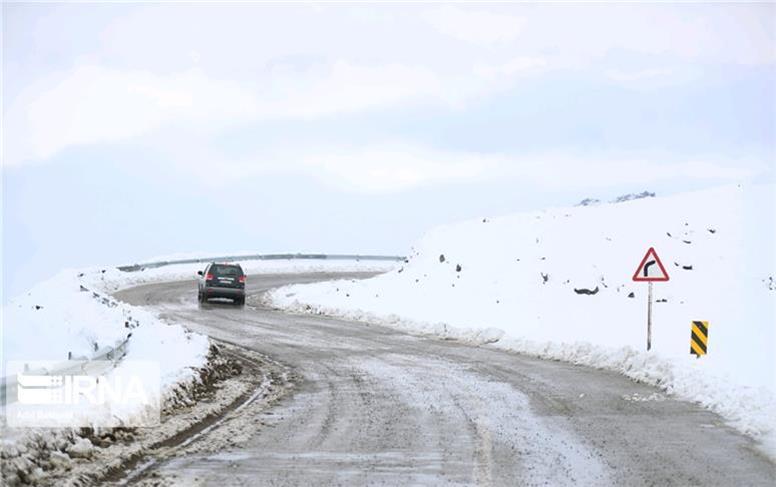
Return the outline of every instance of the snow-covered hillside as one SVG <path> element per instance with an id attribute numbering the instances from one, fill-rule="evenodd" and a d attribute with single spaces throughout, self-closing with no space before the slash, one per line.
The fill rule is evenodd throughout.
<path id="1" fill-rule="evenodd" d="M 676 394 L 696 400 L 727 417 L 737 427 L 774 445 L 776 358 L 776 262 L 774 236 L 776 204 L 774 186 L 732 187 L 680 195 L 548 210 L 497 218 L 487 218 L 436 228 L 420 239 L 404 267 L 366 281 L 344 281 L 293 286 L 275 291 L 269 298 L 278 306 L 303 311 L 321 312 L 398 326 L 452 338 L 465 339 L 537 355 L 618 370 L 634 378 L 656 384 Z M 654 246 L 666 267 L 671 281 L 654 284 L 653 350 L 646 354 L 647 284 L 631 282 L 631 277 L 648 248 Z M 691 320 L 709 320 L 709 354 L 699 360 L 689 354 Z"/>

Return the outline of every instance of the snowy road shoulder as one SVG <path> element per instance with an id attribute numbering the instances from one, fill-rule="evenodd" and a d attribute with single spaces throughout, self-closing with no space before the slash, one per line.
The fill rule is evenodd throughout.
<path id="1" fill-rule="evenodd" d="M 90 485 L 107 481 L 120 483 L 129 478 L 139 478 L 157 461 L 185 451 L 214 451 L 224 447 L 238 445 L 247 433 L 231 427 L 217 437 L 211 437 L 207 444 L 194 443 L 200 434 L 217 426 L 232 412 L 248 405 L 257 410 L 262 410 L 283 394 L 291 384 L 289 372 L 287 368 L 258 354 L 227 344 L 212 345 L 206 365 L 196 370 L 197 380 L 181 384 L 171 389 L 163 404 L 161 424 L 152 428 L 139 427 L 22 430 L 2 428 L 3 443 L 0 447 L 0 461 L 4 485 Z"/>
<path id="2" fill-rule="evenodd" d="M 774 186 L 732 187 L 662 198 L 648 198 L 614 204 L 557 209 L 460 223 L 433 229 L 418 242 L 403 267 L 368 280 L 295 285 L 273 291 L 265 299 L 274 307 L 295 312 L 322 314 L 399 328 L 406 331 L 476 344 L 613 371 L 657 387 L 678 398 L 695 402 L 717 413 L 739 431 L 757 440 L 769 457 L 776 460 L 776 328 L 774 238 L 762 229 L 764 221 L 774 221 Z M 667 264 L 671 282 L 655 284 L 653 351 L 645 353 L 646 284 L 631 282 L 631 276 L 647 248 L 654 246 Z M 691 321 L 701 319 L 710 321 L 709 354 L 697 360 L 689 354 Z"/>
<path id="3" fill-rule="evenodd" d="M 294 295 L 301 288 L 294 286 L 279 289 L 264 299 L 267 305 L 290 312 L 323 315 L 375 325 L 389 326 L 408 333 L 488 347 L 532 356 L 544 359 L 557 360 L 620 373 L 638 382 L 653 385 L 675 397 L 697 403 L 720 415 L 734 428 L 758 441 L 762 449 L 771 459 L 776 460 L 776 399 L 770 390 L 760 387 L 748 387 L 725 381 L 688 365 L 682 361 L 638 351 L 630 347 L 613 348 L 582 342 L 568 343 L 547 341 L 543 342 L 506 337 L 504 331 L 496 328 L 475 329 L 471 328 L 459 328 L 442 323 L 423 323 L 392 315 L 384 317 L 360 310 L 353 311 L 334 308 L 313 304 L 306 299 L 300 302 Z"/>

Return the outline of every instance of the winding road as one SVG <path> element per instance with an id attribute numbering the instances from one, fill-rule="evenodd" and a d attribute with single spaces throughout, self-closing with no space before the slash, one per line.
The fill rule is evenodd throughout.
<path id="1" fill-rule="evenodd" d="M 691 403 L 676 400 L 649 386 L 636 383 L 618 374 L 563 363 L 541 360 L 490 348 L 409 335 L 392 329 L 314 315 L 293 315 L 262 307 L 258 298 L 265 290 L 286 284 L 338 278 L 367 276 L 363 274 L 293 274 L 289 275 L 256 275 L 248 277 L 248 304 L 243 308 L 221 303 L 197 305 L 195 281 L 145 285 L 120 292 L 115 296 L 130 303 L 160 309 L 166 318 L 201 333 L 265 354 L 290 367 L 300 377 L 296 386 L 257 423 L 245 423 L 250 438 L 238 447 L 217 452 L 187 454 L 160 462 L 153 475 L 164 483 L 184 485 L 551 485 L 776 485 L 776 467 L 755 449 L 752 441 L 724 424 L 720 417 Z"/>

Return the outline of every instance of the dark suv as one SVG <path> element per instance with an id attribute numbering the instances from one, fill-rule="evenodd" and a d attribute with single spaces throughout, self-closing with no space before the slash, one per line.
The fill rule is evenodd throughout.
<path id="1" fill-rule="evenodd" d="M 237 305 L 244 305 L 245 301 L 245 287 L 246 277 L 240 265 L 232 264 L 210 263 L 203 271 L 198 271 L 199 278 L 198 283 L 198 298 L 199 302 L 204 303 L 211 298 L 227 298 L 232 299 Z"/>

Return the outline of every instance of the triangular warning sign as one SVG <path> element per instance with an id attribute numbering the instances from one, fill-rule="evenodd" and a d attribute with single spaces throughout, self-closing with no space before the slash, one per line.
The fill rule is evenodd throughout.
<path id="1" fill-rule="evenodd" d="M 648 282 L 653 282 L 668 281 L 669 277 L 667 272 L 656 252 L 654 248 L 650 247 L 638 267 L 632 278 L 633 281 Z"/>

